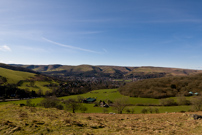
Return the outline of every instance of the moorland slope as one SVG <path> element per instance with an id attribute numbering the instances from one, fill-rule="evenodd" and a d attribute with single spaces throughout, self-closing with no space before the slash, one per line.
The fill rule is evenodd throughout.
<path id="1" fill-rule="evenodd" d="M 0 105 L 0 123 L 1 127 L 0 134 L 48 134 L 52 135 L 59 134 L 86 134 L 104 135 L 102 134 L 115 135 L 119 134 L 123 135 L 126 134 L 135 135 L 139 134 L 164 135 L 169 135 L 174 134 L 179 135 L 202 134 L 202 120 L 197 120 L 191 119 L 189 115 L 180 113 L 156 114 L 100 114 L 73 114 L 63 110 L 59 110 L 52 108 L 44 109 L 46 108 L 28 107 L 20 107 L 17 105 L 7 104 L 9 105 Z M 198 114 L 202 114 L 200 111 Z"/>

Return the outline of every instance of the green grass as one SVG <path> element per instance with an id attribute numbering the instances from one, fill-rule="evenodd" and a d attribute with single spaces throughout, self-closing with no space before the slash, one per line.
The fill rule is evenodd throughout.
<path id="1" fill-rule="evenodd" d="M 26 72 L 16 71 L 8 69 L 2 68 L 0 66 L 0 76 L 6 77 L 8 79 L 8 83 L 16 83 L 21 80 L 25 80 L 31 77 L 33 77 L 36 75 L 34 73 L 30 73 Z"/>
<path id="2" fill-rule="evenodd" d="M 12 101 L 4 102 L 0 102 L 0 105 L 7 104 L 26 104 L 26 101 L 28 100 L 19 100 L 17 101 Z M 35 105 L 41 102 L 44 98 L 33 98 L 35 99 L 30 99 L 32 104 L 36 104 Z"/>
<path id="3" fill-rule="evenodd" d="M 30 86 L 30 82 L 25 82 L 22 84 L 23 85 L 18 88 L 23 89 L 29 89 L 31 91 L 32 90 L 38 92 L 40 90 L 42 90 L 42 92 L 44 95 L 46 91 L 51 91 L 51 89 L 43 85 L 47 85 L 51 83 L 50 82 L 36 81 L 35 82 L 34 87 Z"/>
<path id="4" fill-rule="evenodd" d="M 60 98 L 62 99 L 77 98 L 77 96 L 81 96 L 85 98 L 92 97 L 93 99 L 93 97 L 97 99 L 97 101 L 103 100 L 107 101 L 108 100 L 114 101 L 115 99 L 124 97 L 128 97 L 128 99 L 130 103 L 135 105 L 135 104 L 139 103 L 148 104 L 158 104 L 159 102 L 159 100 L 158 99 L 148 98 L 142 98 L 130 97 L 121 95 L 117 90 L 118 89 L 104 89 L 100 90 L 96 90 L 86 93 L 87 94 L 74 95 L 62 97 Z"/>

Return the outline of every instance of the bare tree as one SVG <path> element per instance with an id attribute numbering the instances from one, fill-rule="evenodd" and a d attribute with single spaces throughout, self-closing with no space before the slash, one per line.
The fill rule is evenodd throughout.
<path id="1" fill-rule="evenodd" d="M 198 96 L 200 97 L 196 97 L 191 100 L 192 106 L 193 104 L 193 109 L 196 111 L 200 111 L 202 106 L 202 96 Z"/>
<path id="2" fill-rule="evenodd" d="M 75 111 L 80 109 L 81 105 L 81 103 L 75 99 L 69 98 L 71 99 L 69 99 L 65 101 L 64 102 L 67 108 L 67 110 L 71 110 L 74 114 L 75 112 Z"/>
<path id="3" fill-rule="evenodd" d="M 120 114 L 122 114 L 123 110 L 124 110 L 128 103 L 128 98 L 127 98 L 123 97 L 125 98 L 120 98 L 115 100 L 113 104 L 113 108 Z"/>

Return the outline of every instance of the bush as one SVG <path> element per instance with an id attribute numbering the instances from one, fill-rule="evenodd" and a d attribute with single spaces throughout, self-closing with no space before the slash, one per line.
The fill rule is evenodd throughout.
<path id="1" fill-rule="evenodd" d="M 187 97 L 182 96 L 180 97 L 178 97 L 177 102 L 178 105 L 190 105 L 192 103 L 190 101 L 185 98 Z"/>
<path id="2" fill-rule="evenodd" d="M 148 110 L 150 113 L 153 113 L 153 108 L 149 107 Z"/>
<path id="3" fill-rule="evenodd" d="M 192 109 L 195 111 L 200 111 L 202 108 L 202 96 L 198 97 L 196 97 L 191 100 L 192 105 Z"/>
<path id="4" fill-rule="evenodd" d="M 154 109 L 155 113 L 159 113 L 159 109 L 157 108 Z"/>
<path id="5" fill-rule="evenodd" d="M 126 109 L 126 111 L 128 114 L 132 111 L 130 109 Z"/>
<path id="6" fill-rule="evenodd" d="M 160 105 L 167 106 L 176 106 L 178 104 L 173 100 L 175 99 L 161 99 L 160 101 Z"/>
<path id="7" fill-rule="evenodd" d="M 59 106 L 60 102 L 60 100 L 56 97 L 52 96 L 54 97 L 47 97 L 41 101 L 40 105 L 45 107 L 46 108 L 61 108 L 61 106 Z"/>
<path id="8" fill-rule="evenodd" d="M 31 101 L 29 98 L 27 101 L 26 99 L 26 106 L 32 106 Z"/>

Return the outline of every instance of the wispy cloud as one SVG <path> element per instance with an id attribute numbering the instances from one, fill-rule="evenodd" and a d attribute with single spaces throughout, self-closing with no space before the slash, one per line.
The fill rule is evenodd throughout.
<path id="1" fill-rule="evenodd" d="M 169 19 L 171 20 L 167 19 L 161 19 L 157 20 L 152 20 L 140 21 L 136 21 L 133 23 L 202 23 L 202 19 Z"/>
<path id="2" fill-rule="evenodd" d="M 6 52 L 7 51 L 11 51 L 10 47 L 6 45 L 2 45 L 4 46 L 0 46 L 0 51 L 5 51 Z"/>
<path id="3" fill-rule="evenodd" d="M 103 50 L 106 54 L 108 51 L 107 50 L 103 48 Z"/>
<path id="4" fill-rule="evenodd" d="M 92 50 L 82 48 L 69 45 L 62 44 L 51 40 L 47 39 L 43 37 L 42 38 L 42 39 L 50 43 L 63 47 L 70 48 L 71 49 L 83 51 L 93 53 L 99 53 L 101 52 L 97 52 Z"/>
<path id="5" fill-rule="evenodd" d="M 33 47 L 25 46 L 19 46 L 17 47 L 23 50 L 31 51 L 38 52 L 46 52 L 48 51 L 42 48 Z"/>

